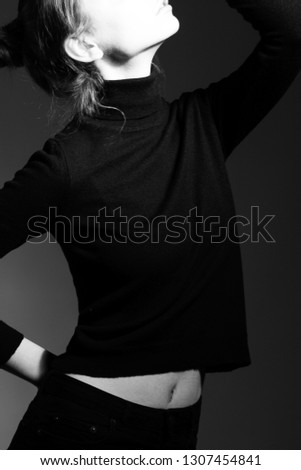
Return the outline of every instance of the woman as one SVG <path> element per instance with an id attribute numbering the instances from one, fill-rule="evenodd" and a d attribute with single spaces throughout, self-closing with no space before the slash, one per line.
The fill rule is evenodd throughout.
<path id="1" fill-rule="evenodd" d="M 37 385 L 38 391 L 28 408 L 8 449 L 196 449 L 205 373 L 230 370 L 250 365 L 239 241 L 235 231 L 234 204 L 225 164 L 232 151 L 281 98 L 301 69 L 301 4 L 299 0 L 284 3 L 279 0 L 227 0 L 261 33 L 261 41 L 243 65 L 228 77 L 205 88 L 182 94 L 178 100 L 168 103 L 161 96 L 162 73 L 153 62 L 161 44 L 178 31 L 179 22 L 167 0 L 22 0 L 19 5 L 18 18 L 1 30 L 0 65 L 5 66 L 25 66 L 35 81 L 50 94 L 67 99 L 72 109 L 70 124 L 45 143 L 0 191 L 1 256 L 18 247 L 32 236 L 49 231 L 55 236 L 68 261 L 78 296 L 79 321 L 65 353 L 58 356 L 33 343 L 8 324 L 1 322 L 1 364 L 3 368 Z"/>

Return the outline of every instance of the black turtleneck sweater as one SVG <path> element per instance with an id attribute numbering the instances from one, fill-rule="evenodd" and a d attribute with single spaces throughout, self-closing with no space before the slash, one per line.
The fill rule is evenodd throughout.
<path id="1" fill-rule="evenodd" d="M 0 253 L 2 257 L 42 230 L 52 233 L 60 245 L 70 268 L 78 298 L 78 323 L 65 352 L 54 359 L 53 367 L 64 371 L 96 376 L 112 377 L 149 374 L 198 368 L 210 372 L 235 369 L 250 364 L 240 248 L 233 221 L 235 209 L 225 163 L 231 152 L 280 99 L 301 69 L 301 2 L 297 0 L 227 0 L 261 33 L 261 40 L 243 65 L 229 76 L 202 89 L 184 93 L 170 104 L 161 95 L 162 76 L 154 67 L 149 77 L 105 82 L 105 108 L 94 118 L 85 119 L 78 127 L 70 126 L 45 143 L 0 191 Z M 23 338 L 23 334 L 4 322 L 0 322 L 0 361 L 3 365 L 14 352 Z"/>

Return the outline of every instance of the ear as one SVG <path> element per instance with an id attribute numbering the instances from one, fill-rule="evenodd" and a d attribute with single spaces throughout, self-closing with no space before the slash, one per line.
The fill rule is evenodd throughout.
<path id="1" fill-rule="evenodd" d="M 72 58 L 78 61 L 87 63 L 92 62 L 103 57 L 103 52 L 92 38 L 83 35 L 78 37 L 70 36 L 65 40 L 64 45 L 65 50 L 68 55 Z"/>

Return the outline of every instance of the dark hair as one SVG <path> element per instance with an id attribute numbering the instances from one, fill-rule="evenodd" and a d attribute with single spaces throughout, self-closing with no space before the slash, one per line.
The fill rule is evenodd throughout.
<path id="1" fill-rule="evenodd" d="M 0 67 L 18 67 L 25 66 L 34 81 L 51 96 L 68 99 L 72 106 L 71 115 L 80 118 L 85 115 L 93 116 L 101 105 L 101 97 L 104 81 L 99 71 L 94 63 L 82 63 L 71 58 L 65 51 L 64 42 L 69 35 L 77 36 L 90 28 L 89 21 L 80 10 L 78 0 L 20 0 L 18 18 L 0 29 Z"/>

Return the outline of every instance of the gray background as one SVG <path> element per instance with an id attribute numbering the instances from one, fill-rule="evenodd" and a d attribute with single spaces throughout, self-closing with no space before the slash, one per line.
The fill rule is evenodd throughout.
<path id="1" fill-rule="evenodd" d="M 301 79 L 299 75 L 285 96 L 268 116 L 231 155 L 227 164 L 236 202 L 237 212 L 248 217 L 252 205 L 258 205 L 262 214 L 276 214 L 270 228 L 277 243 L 243 244 L 242 249 L 246 300 L 252 365 L 229 373 L 208 374 L 205 384 L 198 449 L 300 449 L 301 392 L 300 375 L 300 242 L 301 230 L 299 204 L 301 190 L 299 185 L 301 136 L 300 129 L 300 117 Z M 40 245 L 26 244 L 6 255 L 0 262 L 0 292 L 1 318 L 24 333 L 26 337 L 57 354 L 62 353 L 75 328 L 77 307 L 75 291 L 67 264 L 58 243 Z M 162 47 L 159 56 L 167 76 L 166 95 L 168 99 L 176 98 L 181 92 L 203 87 L 229 73 L 240 65 L 256 44 L 259 35 L 223 0 L 186 1 L 174 0 L 174 12 L 181 20 L 181 30 Z M 25 164 L 30 155 L 39 148 L 53 131 L 53 124 L 49 125 L 47 117 L 50 101 L 30 80 L 22 69 L 12 73 L 6 70 L 0 70 L 0 185 L 13 177 L 15 171 Z M 6 449 L 21 418 L 37 390 L 33 385 L 0 369 L 0 449 Z M 0 17 L 3 24 L 16 15 L 16 0 L 0 4 Z"/>

